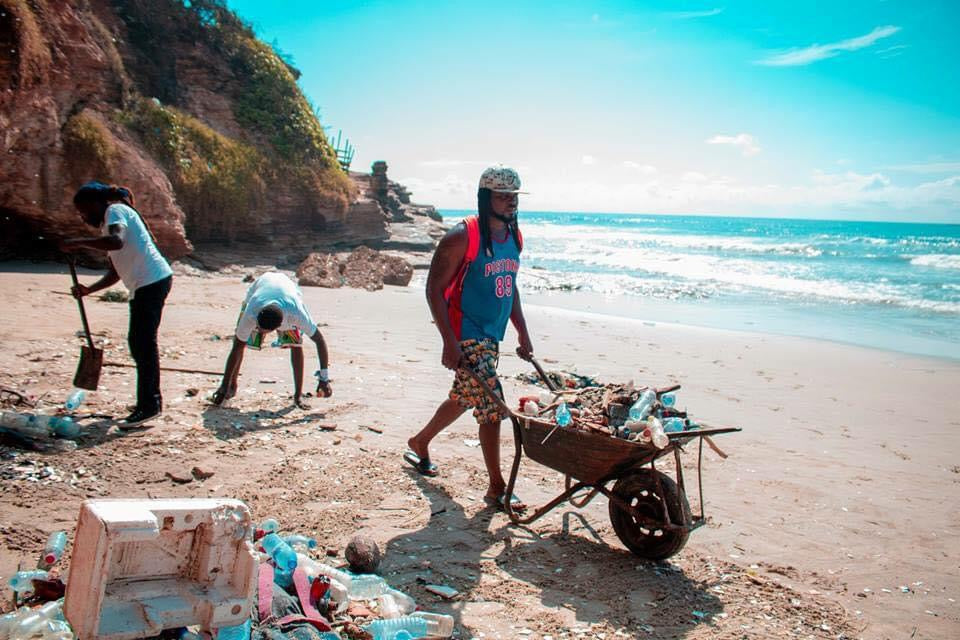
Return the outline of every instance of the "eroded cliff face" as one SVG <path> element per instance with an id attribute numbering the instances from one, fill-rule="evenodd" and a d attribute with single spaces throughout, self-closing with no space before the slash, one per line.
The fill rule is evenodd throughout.
<path id="1" fill-rule="evenodd" d="M 72 117 L 92 124 L 108 146 L 112 165 L 136 196 L 138 205 L 168 256 L 178 257 L 192 250 L 184 232 L 184 211 L 178 206 L 168 177 L 123 126 L 115 122 L 110 114 L 120 103 L 126 81 L 116 48 L 108 29 L 89 6 L 82 9 L 70 3 L 29 3 L 19 0 L 0 0 L 0 126 L 3 157 L 0 182 L 0 242 L 21 251 L 45 244 L 41 240 L 88 232 L 72 207 L 72 195 L 81 182 L 95 177 L 96 165 L 78 166 L 82 159 L 69 159 L 65 151 L 69 144 L 63 135 Z"/>
<path id="2" fill-rule="evenodd" d="M 192 243 L 228 243 L 240 240 L 270 245 L 355 243 L 386 238 L 387 214 L 342 173 L 313 113 L 295 83 L 295 72 L 217 0 L 187 3 L 175 0 L 0 0 L 0 223 L 0 256 L 13 251 L 23 256 L 52 247 L 58 238 L 89 232 L 74 212 L 71 196 L 83 181 L 98 179 L 128 186 L 167 256 L 174 259 L 192 252 Z"/>

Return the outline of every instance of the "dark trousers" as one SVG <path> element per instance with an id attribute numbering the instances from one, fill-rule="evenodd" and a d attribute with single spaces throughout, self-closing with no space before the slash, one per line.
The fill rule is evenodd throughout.
<path id="1" fill-rule="evenodd" d="M 157 338 L 164 305 L 172 285 L 172 275 L 157 282 L 137 289 L 130 303 L 130 322 L 128 334 L 128 341 L 131 354 L 137 366 L 137 409 L 152 412 L 161 409 L 160 374 L 159 354 Z"/>

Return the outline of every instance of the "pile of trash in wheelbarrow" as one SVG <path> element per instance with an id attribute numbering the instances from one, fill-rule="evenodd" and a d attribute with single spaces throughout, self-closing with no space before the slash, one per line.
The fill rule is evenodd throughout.
<path id="1" fill-rule="evenodd" d="M 65 532 L 52 533 L 35 569 L 21 569 L 5 582 L 14 592 L 17 609 L 0 617 L 0 640 L 130 640 L 138 638 L 173 640 L 406 640 L 450 637 L 455 623 L 451 616 L 419 611 L 413 598 L 394 588 L 377 572 L 381 555 L 375 542 L 361 537 L 354 538 L 344 551 L 350 567 L 337 568 L 313 556 L 319 545 L 310 537 L 284 531 L 277 521 L 270 518 L 255 526 L 244 502 L 222 499 L 172 499 L 168 500 L 90 500 L 83 503 L 73 542 L 69 577 L 57 570 L 68 540 Z"/>
<path id="2" fill-rule="evenodd" d="M 525 396 L 520 399 L 520 410 L 524 415 L 553 421 L 559 427 L 580 429 L 644 444 L 651 444 L 661 450 L 670 443 L 667 434 L 697 429 L 698 425 L 690 419 L 686 411 L 676 408 L 676 393 L 680 385 L 657 389 L 652 387 L 637 387 L 631 382 L 627 384 L 608 384 L 601 386 L 590 386 L 575 390 L 560 390 L 545 392 L 536 397 Z"/>

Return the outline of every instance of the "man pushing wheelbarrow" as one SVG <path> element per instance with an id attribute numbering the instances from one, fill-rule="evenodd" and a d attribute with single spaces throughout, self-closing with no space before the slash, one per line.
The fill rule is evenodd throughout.
<path id="1" fill-rule="evenodd" d="M 524 358 L 532 357 L 533 349 L 527 328 L 516 283 L 522 247 L 522 238 L 517 223 L 518 197 L 521 185 L 517 171 L 499 166 L 486 169 L 481 176 L 478 191 L 478 215 L 466 219 L 450 230 L 440 242 L 432 260 L 426 287 L 427 300 L 443 343 L 442 365 L 457 372 L 449 395 L 421 431 L 408 440 L 409 449 L 403 458 L 423 475 L 436 476 L 440 470 L 429 458 L 428 447 L 433 438 L 470 408 L 479 425 L 479 439 L 489 479 L 485 502 L 501 509 L 510 501 L 513 511 L 522 510 L 525 505 L 515 496 L 507 495 L 505 482 L 500 469 L 500 422 L 508 416 L 461 366 L 470 367 L 502 400 L 503 394 L 497 374 L 500 341 L 504 338 L 508 319 L 518 332 L 518 354 Z"/>

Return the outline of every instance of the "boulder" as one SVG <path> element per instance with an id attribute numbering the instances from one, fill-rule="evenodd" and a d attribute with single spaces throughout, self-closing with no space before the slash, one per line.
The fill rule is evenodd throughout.
<path id="1" fill-rule="evenodd" d="M 355 288 L 361 288 L 371 291 L 382 289 L 384 285 L 407 286 L 412 278 L 413 269 L 409 262 L 398 256 L 384 254 L 365 246 L 357 248 L 341 261 L 334 254 L 312 253 L 300 264 L 297 270 L 298 283 L 302 286 L 317 286 L 329 288 L 337 288 L 344 285 Z"/>
<path id="2" fill-rule="evenodd" d="M 341 273 L 341 266 L 335 255 L 319 253 L 311 253 L 299 266 L 296 272 L 299 286 L 312 286 L 330 288 L 338 288 L 344 285 L 344 279 Z"/>

